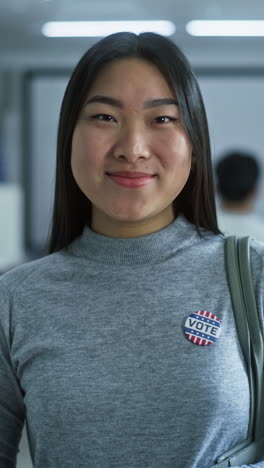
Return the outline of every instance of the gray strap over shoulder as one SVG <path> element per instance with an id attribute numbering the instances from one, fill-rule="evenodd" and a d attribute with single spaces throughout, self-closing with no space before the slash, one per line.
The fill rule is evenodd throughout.
<path id="1" fill-rule="evenodd" d="M 223 468 L 253 463 L 264 459 L 264 353 L 263 338 L 256 304 L 254 287 L 252 279 L 250 261 L 250 237 L 240 238 L 231 236 L 226 238 L 225 245 L 225 255 L 227 274 L 237 330 L 240 343 L 247 367 L 250 389 L 251 400 L 250 417 L 247 439 L 218 457 L 213 467 Z"/>

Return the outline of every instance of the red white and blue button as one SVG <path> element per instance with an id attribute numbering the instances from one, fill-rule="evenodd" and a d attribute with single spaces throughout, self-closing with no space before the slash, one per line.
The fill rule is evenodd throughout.
<path id="1" fill-rule="evenodd" d="M 216 342 L 220 335 L 221 331 L 221 323 L 215 314 L 208 311 L 203 310 L 201 311 L 197 311 L 189 315 L 185 323 L 184 331 L 187 338 L 193 343 L 201 346 L 205 346 Z"/>

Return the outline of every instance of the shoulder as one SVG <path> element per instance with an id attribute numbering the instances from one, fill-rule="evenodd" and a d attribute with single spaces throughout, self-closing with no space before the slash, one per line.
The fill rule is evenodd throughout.
<path id="1" fill-rule="evenodd" d="M 264 243 L 255 239 L 254 238 L 249 236 L 250 238 L 250 260 L 251 264 L 252 272 L 254 276 L 261 274 L 263 274 L 264 270 Z M 223 235 L 222 237 L 225 245 L 227 239 L 234 236 L 229 236 Z M 246 236 L 236 236 L 237 238 L 244 237 L 248 237 Z"/>
<path id="2" fill-rule="evenodd" d="M 264 333 L 264 243 L 253 239 L 251 239 L 251 264 L 252 276 L 255 289 L 255 294 L 257 306 L 262 327 Z"/>
<path id="3" fill-rule="evenodd" d="M 63 270 L 68 269 L 69 260 L 67 254 L 63 251 L 61 251 L 42 258 L 22 264 L 10 270 L 6 273 L 0 276 L 0 330 L 3 330 L 7 337 L 11 336 L 11 332 L 16 322 L 20 320 L 26 321 L 26 317 L 32 307 L 48 297 L 50 288 L 56 289 L 57 285 L 54 277 L 59 278 Z"/>
<path id="4" fill-rule="evenodd" d="M 258 241 L 252 238 L 250 244 L 251 260 L 252 268 L 256 269 L 258 271 L 262 271 L 263 273 L 264 261 L 264 242 Z"/>
<path id="5" fill-rule="evenodd" d="M 28 262 L 15 267 L 0 276 L 0 302 L 3 294 L 9 294 L 13 295 L 17 290 L 21 288 L 26 287 L 27 284 L 31 285 L 38 282 L 47 275 L 52 274 L 53 271 L 57 271 L 65 262 L 65 255 L 63 251 L 61 251 L 56 253 L 48 255 L 39 259 Z"/>
<path id="6" fill-rule="evenodd" d="M 255 292 L 255 296 L 262 329 L 264 330 L 264 243 L 251 238 L 250 241 L 250 263 L 253 283 Z M 226 240 L 231 236 L 223 236 L 224 244 L 226 244 Z M 225 263 L 225 268 L 227 268 L 226 261 Z"/>
<path id="7" fill-rule="evenodd" d="M 255 283 L 257 289 L 264 299 L 264 243 L 256 240 L 255 239 L 251 239 L 250 247 L 251 265 L 253 279 Z"/>

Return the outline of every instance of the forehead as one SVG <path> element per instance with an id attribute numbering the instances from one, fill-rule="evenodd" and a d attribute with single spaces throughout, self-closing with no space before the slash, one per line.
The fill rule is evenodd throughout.
<path id="1" fill-rule="evenodd" d="M 103 66 L 97 75 L 88 93 L 89 97 L 95 94 L 104 94 L 118 98 L 126 97 L 129 99 L 130 96 L 144 97 L 145 99 L 149 98 L 176 97 L 164 76 L 157 66 L 152 63 L 142 59 L 134 58 L 124 58 L 112 62 Z"/>

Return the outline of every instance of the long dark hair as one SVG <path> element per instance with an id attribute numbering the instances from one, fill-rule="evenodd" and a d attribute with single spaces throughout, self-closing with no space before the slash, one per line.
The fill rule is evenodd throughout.
<path id="1" fill-rule="evenodd" d="M 71 166 L 71 149 L 73 132 L 86 97 L 101 68 L 111 61 L 124 58 L 140 58 L 152 63 L 158 67 L 174 93 L 176 94 L 183 123 L 192 146 L 193 154 L 192 169 L 188 180 L 184 188 L 174 202 L 175 213 L 182 212 L 188 220 L 194 224 L 199 233 L 201 226 L 219 234 L 217 223 L 209 135 L 206 115 L 199 85 L 186 58 L 175 44 L 168 39 L 153 33 L 143 33 L 138 35 L 124 32 L 110 35 L 99 41 L 85 53 L 75 68 L 66 89 L 61 108 L 59 123 L 57 143 L 57 162 L 54 207 L 48 249 L 49 254 L 65 247 L 79 235 L 86 224 L 90 225 L 91 217 L 91 203 L 79 188 L 73 177 Z"/>

